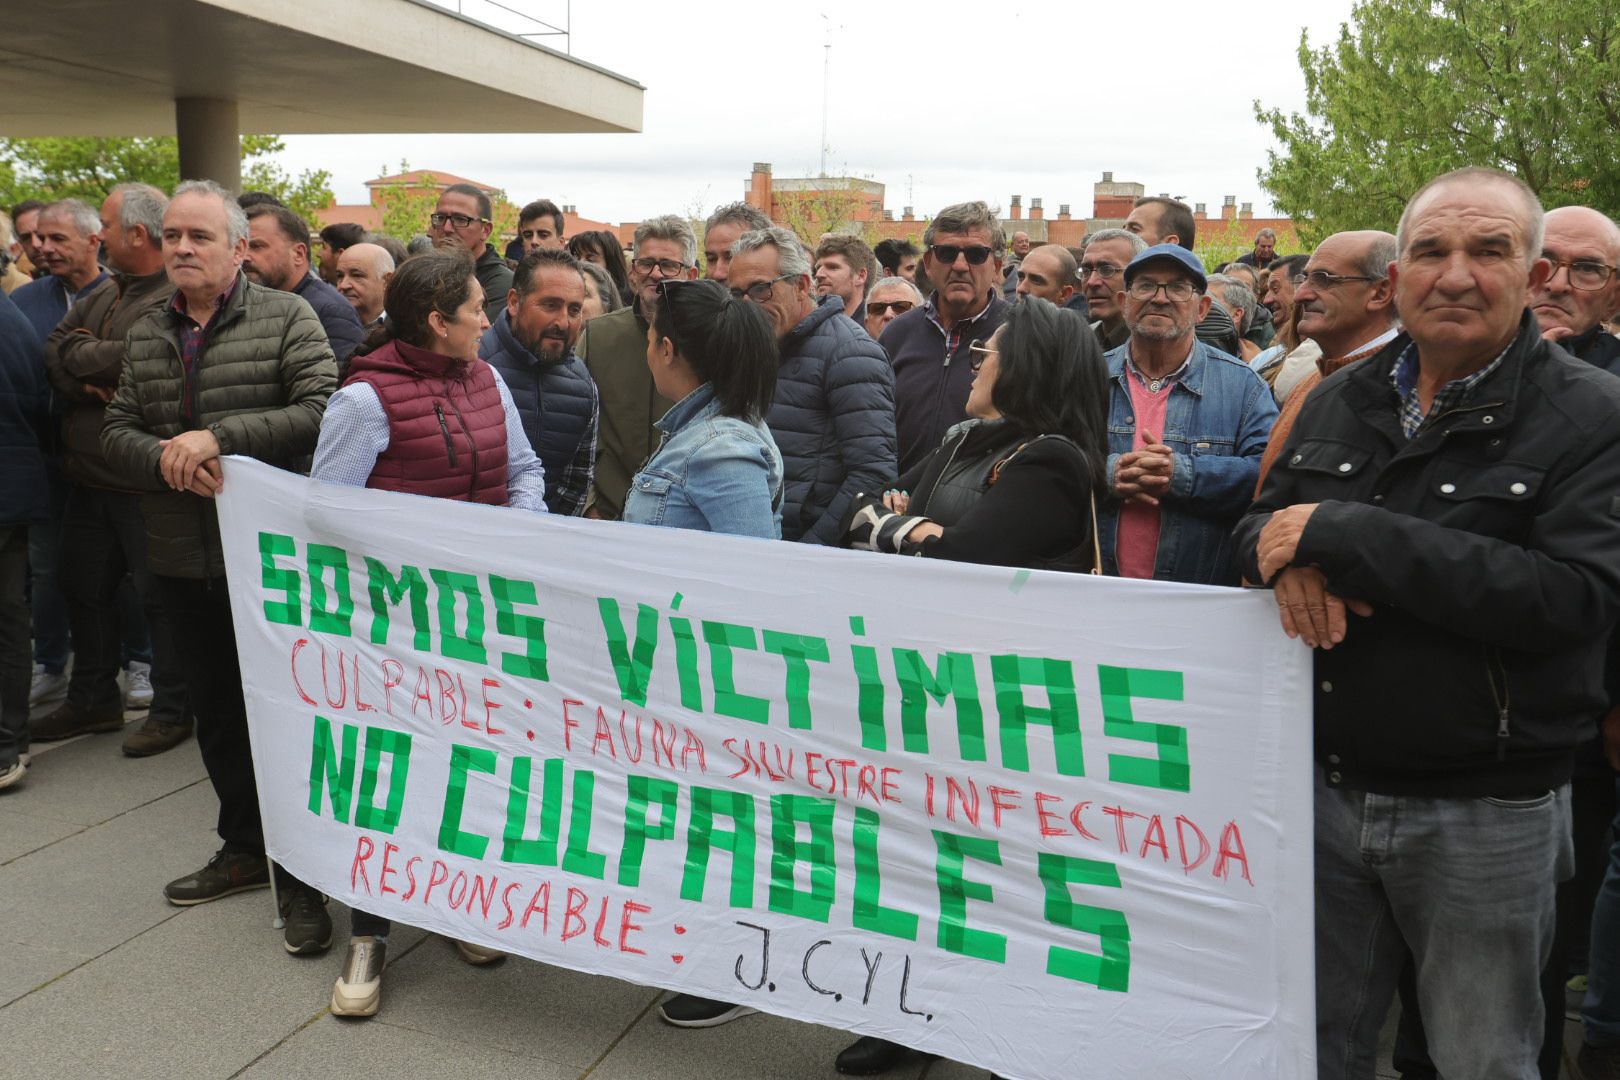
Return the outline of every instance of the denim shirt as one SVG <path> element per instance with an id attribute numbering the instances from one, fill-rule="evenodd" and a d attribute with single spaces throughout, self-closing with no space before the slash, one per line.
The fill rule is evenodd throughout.
<path id="1" fill-rule="evenodd" d="M 783 463 L 777 447 L 765 424 L 722 415 L 712 384 L 705 383 L 672 406 L 656 425 L 662 433 L 660 445 L 631 481 L 624 508 L 623 521 L 780 540 L 783 491 Z"/>
<path id="2" fill-rule="evenodd" d="M 1161 441 L 1175 452 L 1170 487 L 1160 499 L 1161 529 L 1153 578 L 1190 583 L 1237 585 L 1239 577 L 1230 531 L 1254 498 L 1261 459 L 1279 410 L 1268 386 L 1247 364 L 1196 340 L 1183 375 L 1172 384 Z M 1120 455 L 1132 450 L 1137 425 L 1126 379 L 1129 342 L 1105 354 L 1111 376 L 1107 474 L 1112 482 Z M 1120 503 L 1112 498 L 1098 510 L 1104 572 L 1117 574 L 1116 545 Z"/>

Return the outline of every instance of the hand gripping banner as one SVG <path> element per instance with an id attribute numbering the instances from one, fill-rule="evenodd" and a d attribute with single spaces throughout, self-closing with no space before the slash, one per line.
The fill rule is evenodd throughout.
<path id="1" fill-rule="evenodd" d="M 219 508 L 267 846 L 274 860 L 338 900 L 395 920 L 553 964 L 710 997 L 891 1040 L 1020 1078 L 1152 1076 L 1158 1080 L 1314 1076 L 1309 651 L 1281 634 L 1270 594 L 967 565 L 575 519 L 319 484 L 247 459 L 231 459 Z"/>

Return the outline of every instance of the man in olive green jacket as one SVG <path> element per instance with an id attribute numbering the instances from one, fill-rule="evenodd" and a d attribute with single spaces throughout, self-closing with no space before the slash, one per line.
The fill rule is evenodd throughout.
<path id="1" fill-rule="evenodd" d="M 634 304 L 586 323 L 577 351 L 597 385 L 600 399 L 598 448 L 593 490 L 585 516 L 619 519 L 632 476 L 657 448 L 658 432 L 654 425 L 673 404 L 657 392 L 647 365 L 647 331 L 657 303 L 660 284 L 668 280 L 691 280 L 697 276 L 695 235 L 685 217 L 665 214 L 640 223 L 634 235 L 629 280 L 637 294 Z"/>
<path id="2" fill-rule="evenodd" d="M 127 338 L 127 359 L 102 432 L 102 448 L 128 485 L 141 491 L 149 564 L 169 612 L 194 708 L 199 746 L 220 803 L 218 830 L 224 846 L 203 868 L 164 887 L 169 902 L 184 907 L 270 884 L 214 498 L 222 485 L 221 455 L 244 454 L 283 468 L 303 469 L 315 447 L 327 399 L 335 389 L 335 361 L 322 324 L 304 299 L 248 282 L 239 271 L 247 246 L 247 219 L 232 197 L 211 181 L 189 181 L 179 186 L 163 218 L 164 267 L 176 291 L 171 303 L 133 326 Z M 285 876 L 286 949 L 296 953 L 320 952 L 331 945 L 331 923 L 319 894 Z"/>

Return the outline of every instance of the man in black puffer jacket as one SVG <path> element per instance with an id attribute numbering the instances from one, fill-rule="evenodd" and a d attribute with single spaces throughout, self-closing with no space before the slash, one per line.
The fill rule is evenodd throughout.
<path id="1" fill-rule="evenodd" d="M 1437 179 L 1413 196 L 1402 217 L 1390 277 L 1406 331 L 1381 351 L 1330 376 L 1311 395 L 1254 505 L 1234 531 L 1248 580 L 1274 585 L 1284 627 L 1315 647 L 1315 822 L 1318 1069 L 1323 1080 L 1363 1075 L 1376 1053 L 1380 1022 L 1409 949 L 1434 1063 L 1442 1076 L 1534 1077 L 1542 1038 L 1541 962 L 1551 948 L 1556 883 L 1570 868 L 1569 784 L 1576 746 L 1590 738 L 1610 700 L 1603 676 L 1620 602 L 1620 382 L 1545 341 L 1526 301 L 1546 280 L 1541 206 L 1523 180 L 1491 170 L 1467 169 Z"/>
<path id="2" fill-rule="evenodd" d="M 728 282 L 733 295 L 761 304 L 770 318 L 780 343 L 781 355 L 775 399 L 766 421 L 783 457 L 785 486 L 782 528 L 783 540 L 836 544 L 840 520 L 851 497 L 859 491 L 877 491 L 897 474 L 893 378 L 885 351 L 845 314 L 839 297 L 815 297 L 808 254 L 791 231 L 775 227 L 745 233 L 733 246 Z"/>

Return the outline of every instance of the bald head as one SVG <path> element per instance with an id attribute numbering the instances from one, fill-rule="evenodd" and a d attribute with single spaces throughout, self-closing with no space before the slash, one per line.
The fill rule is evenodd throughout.
<path id="1" fill-rule="evenodd" d="M 1393 292 L 1388 270 L 1397 253 L 1396 238 L 1389 233 L 1373 230 L 1341 232 L 1325 238 L 1311 256 L 1305 267 L 1306 280 L 1295 288 L 1293 306 L 1298 315 L 1298 333 L 1316 341 L 1327 358 L 1343 358 L 1386 331 L 1394 320 Z"/>
<path id="2" fill-rule="evenodd" d="M 1017 268 L 1017 295 L 1032 295 L 1062 306 L 1073 294 L 1076 286 L 1078 266 L 1072 253 L 1063 245 L 1050 244 L 1031 249 Z"/>
<path id="3" fill-rule="evenodd" d="M 1620 310 L 1620 277 L 1613 268 L 1620 264 L 1620 228 L 1604 214 L 1588 207 L 1568 206 L 1549 211 L 1545 216 L 1545 232 L 1540 255 L 1553 263 L 1553 271 L 1544 285 L 1531 291 L 1530 305 L 1543 331 L 1556 339 L 1581 335 Z"/>
<path id="4" fill-rule="evenodd" d="M 338 255 L 336 288 L 354 306 L 362 324 L 371 324 L 382 314 L 385 287 L 395 268 L 393 258 L 385 248 L 371 243 L 359 243 L 345 249 Z"/>

